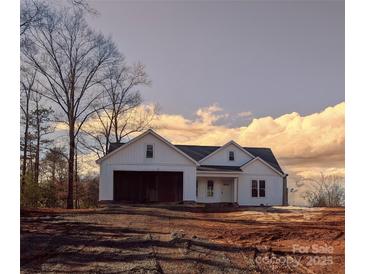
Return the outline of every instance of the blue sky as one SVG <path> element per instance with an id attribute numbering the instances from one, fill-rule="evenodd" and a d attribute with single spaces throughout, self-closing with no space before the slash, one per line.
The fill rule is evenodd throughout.
<path id="1" fill-rule="evenodd" d="M 162 113 L 182 115 L 190 119 L 194 116 L 197 109 L 217 104 L 227 113 L 253 112 L 253 117 L 271 116 L 275 117 L 295 111 L 303 115 L 307 115 L 344 101 L 344 1 L 256 1 L 222 2 L 202 1 L 198 2 L 178 1 L 163 2 L 123 1 L 90 1 L 91 6 L 99 11 L 99 16 L 91 16 L 88 21 L 95 28 L 112 37 L 126 57 L 129 63 L 140 61 L 146 65 L 146 69 L 152 80 L 152 87 L 142 89 L 146 102 L 159 103 Z M 243 119 L 236 123 L 247 124 L 249 121 Z"/>

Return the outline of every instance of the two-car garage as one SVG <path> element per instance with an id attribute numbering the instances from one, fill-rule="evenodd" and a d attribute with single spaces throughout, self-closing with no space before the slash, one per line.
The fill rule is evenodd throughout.
<path id="1" fill-rule="evenodd" d="M 149 202 L 178 202 L 183 200 L 183 172 L 153 171 L 114 171 L 113 178 L 113 201 L 123 201 L 140 203 Z"/>

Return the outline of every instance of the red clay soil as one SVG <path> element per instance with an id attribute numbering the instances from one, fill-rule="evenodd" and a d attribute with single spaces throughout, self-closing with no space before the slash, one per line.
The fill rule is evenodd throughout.
<path id="1" fill-rule="evenodd" d="M 21 269 L 23 273 L 46 272 L 69 273 L 237 273 L 344 273 L 344 209 L 275 207 L 237 208 L 232 207 L 216 208 L 204 208 L 200 206 L 164 205 L 118 205 L 90 210 L 70 210 L 59 209 L 21 210 Z"/>

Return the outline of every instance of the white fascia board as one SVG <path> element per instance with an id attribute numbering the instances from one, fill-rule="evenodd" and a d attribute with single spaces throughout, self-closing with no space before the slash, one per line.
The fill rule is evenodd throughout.
<path id="1" fill-rule="evenodd" d="M 235 145 L 238 148 L 243 152 L 250 156 L 250 157 L 255 158 L 255 156 L 253 155 L 241 146 L 234 141 L 232 140 L 227 143 L 214 151 L 213 152 L 209 154 L 205 157 L 203 159 L 199 160 L 199 163 L 201 163 L 215 154 L 219 151 L 225 148 L 231 144 Z"/>
<path id="2" fill-rule="evenodd" d="M 284 173 L 282 173 L 278 170 L 271 166 L 271 165 L 261 158 L 257 156 L 253 159 L 247 162 L 240 167 L 242 169 L 247 166 L 258 160 L 271 169 L 275 172 L 279 174 L 281 177 L 285 177 L 288 175 Z"/>
<path id="3" fill-rule="evenodd" d="M 158 139 L 166 144 L 177 152 L 190 160 L 199 166 L 199 163 L 188 155 L 182 151 L 177 148 L 167 140 L 155 132 L 151 129 L 148 129 L 148 130 L 134 138 L 120 147 L 114 150 L 96 161 L 97 164 L 99 164 L 104 160 L 115 154 L 123 149 L 128 146 L 134 143 L 140 139 L 148 134 L 152 134 L 154 136 Z"/>

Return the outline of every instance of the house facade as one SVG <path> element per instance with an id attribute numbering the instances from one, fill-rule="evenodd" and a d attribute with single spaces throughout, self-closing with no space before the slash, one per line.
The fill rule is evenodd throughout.
<path id="1" fill-rule="evenodd" d="M 99 201 L 160 202 L 177 202 L 220 203 L 236 203 L 240 205 L 256 206 L 261 205 L 287 205 L 287 175 L 282 170 L 271 150 L 267 148 L 261 148 L 243 147 L 233 141 L 221 146 L 174 145 L 152 130 L 148 130 L 126 143 L 112 144 L 107 155 L 96 161 L 100 165 Z"/>

